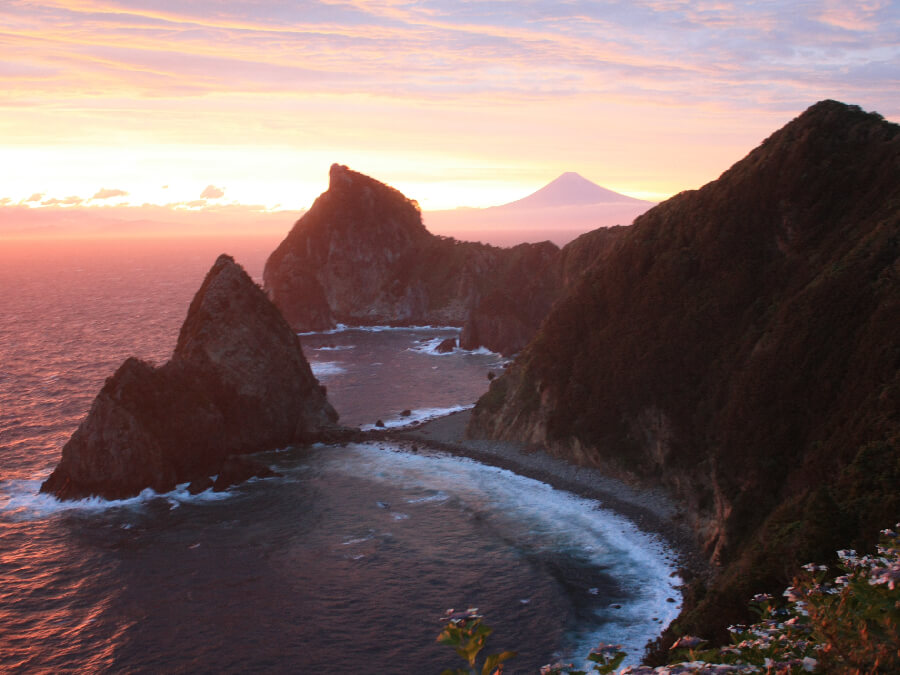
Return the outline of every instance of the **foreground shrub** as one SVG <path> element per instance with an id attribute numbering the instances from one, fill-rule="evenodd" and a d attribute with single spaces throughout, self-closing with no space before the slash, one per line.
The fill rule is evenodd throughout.
<path id="1" fill-rule="evenodd" d="M 476 608 L 471 608 L 465 611 L 456 612 L 452 609 L 448 610 L 442 620 L 447 623 L 437 639 L 439 643 L 452 646 L 458 655 L 468 662 L 469 669 L 444 669 L 440 675 L 470 675 L 477 672 L 476 668 L 480 653 L 485 646 L 486 639 L 494 631 L 482 623 L 482 617 Z M 480 671 L 482 675 L 499 675 L 503 669 L 503 663 L 517 654 L 514 652 L 506 651 L 499 654 L 489 655 L 485 657 Z"/>
<path id="2" fill-rule="evenodd" d="M 838 551 L 837 576 L 826 565 L 804 565 L 804 573 L 777 599 L 767 594 L 756 595 L 750 605 L 760 620 L 750 626 L 738 625 L 728 627 L 733 643 L 723 647 L 708 647 L 704 639 L 684 635 L 670 647 L 670 663 L 662 667 L 629 666 L 616 670 L 626 656 L 617 645 L 600 645 L 588 656 L 593 672 L 623 675 L 659 675 L 747 673 L 786 674 L 825 673 L 892 674 L 900 671 L 900 528 L 900 522 L 893 529 L 884 530 L 875 554 L 861 556 L 852 550 Z M 586 671 L 575 669 L 573 664 L 558 663 L 542 667 L 540 675 L 584 675 Z"/>

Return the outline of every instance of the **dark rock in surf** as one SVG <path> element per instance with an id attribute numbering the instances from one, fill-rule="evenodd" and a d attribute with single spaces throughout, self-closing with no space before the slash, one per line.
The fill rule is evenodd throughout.
<path id="1" fill-rule="evenodd" d="M 86 417 L 63 449 L 61 462 L 40 489 L 66 500 L 95 495 L 111 499 L 134 496 L 147 487 L 163 493 L 178 484 L 214 474 L 228 455 L 251 453 L 281 447 L 331 429 L 338 416 L 326 399 L 303 354 L 296 335 L 262 291 L 230 256 L 219 256 L 191 304 L 171 360 L 159 368 L 130 357 L 103 386 Z"/>
<path id="2" fill-rule="evenodd" d="M 452 352 L 456 348 L 457 344 L 456 338 L 447 338 L 440 342 L 435 349 L 436 353 L 448 353 Z"/>
<path id="3" fill-rule="evenodd" d="M 281 475 L 274 471 L 264 464 L 244 456 L 230 456 L 223 461 L 213 486 L 213 492 L 221 492 L 234 485 L 242 483 L 252 478 L 263 478 L 276 477 Z"/>
<path id="4" fill-rule="evenodd" d="M 214 487 L 214 480 L 209 476 L 203 476 L 193 480 L 189 485 L 188 490 L 189 494 L 196 495 Z"/>

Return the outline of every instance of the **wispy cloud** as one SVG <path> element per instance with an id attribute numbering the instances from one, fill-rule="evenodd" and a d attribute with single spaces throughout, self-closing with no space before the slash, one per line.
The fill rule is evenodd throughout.
<path id="1" fill-rule="evenodd" d="M 95 193 L 91 199 L 96 200 L 103 200 L 118 197 L 123 197 L 128 195 L 128 192 L 120 189 L 110 189 L 102 188 Z"/>
<path id="2" fill-rule="evenodd" d="M 5 52 L 21 54 L 14 66 L 6 65 L 0 78 L 46 92 L 83 88 L 83 94 L 130 90 L 145 96 L 193 96 L 211 92 L 302 92 L 308 94 L 394 91 L 410 96 L 504 93 L 525 98 L 581 94 L 591 91 L 627 94 L 637 80 L 641 89 L 677 98 L 697 94 L 732 100 L 759 99 L 761 87 L 747 90 L 748 73 L 776 69 L 784 92 L 806 102 L 805 81 L 823 79 L 834 87 L 850 83 L 820 60 L 825 51 L 842 60 L 870 60 L 873 47 L 883 48 L 887 59 L 897 63 L 900 10 L 890 2 L 774 2 L 746 3 L 669 0 L 609 0 L 605 2 L 451 2 L 329 1 L 298 4 L 196 1 L 176 10 L 161 10 L 147 2 L 102 1 L 46 2 L 14 2 L 0 12 L 5 27 L 0 42 Z"/>
<path id="3" fill-rule="evenodd" d="M 63 198 L 51 198 L 41 202 L 41 206 L 76 206 L 82 204 L 85 200 L 77 196 L 70 196 Z"/>
<path id="4" fill-rule="evenodd" d="M 331 161 L 356 162 L 385 180 L 414 173 L 407 167 L 426 162 L 443 167 L 488 166 L 550 179 L 564 170 L 581 170 L 623 191 L 637 181 L 654 194 L 690 187 L 714 177 L 774 128 L 819 99 L 836 97 L 900 120 L 900 3 L 889 0 L 761 0 L 752 3 L 726 0 L 326 0 L 295 3 L 265 0 L 162 2 L 155 0 L 9 0 L 0 7 L 0 137 L 15 140 L 16 147 L 192 147 L 191 171 L 160 173 L 157 165 L 145 167 L 147 184 L 171 181 L 175 200 L 194 201 L 205 181 L 228 186 L 229 200 L 261 201 L 242 187 L 251 184 L 257 195 L 292 176 L 321 175 Z M 135 201 L 142 192 L 118 174 L 138 180 L 139 162 L 118 164 L 74 188 L 39 182 L 47 164 L 0 172 L 0 185 L 20 184 L 17 200 L 37 190 L 60 204 L 76 192 L 84 199 L 113 179 Z M 271 148 L 287 149 L 305 160 L 271 165 L 262 160 Z M 239 159 L 223 164 L 213 149 L 227 145 Z"/>
<path id="5" fill-rule="evenodd" d="M 272 213 L 259 206 L 232 205 L 201 208 L 192 208 L 183 202 L 161 205 L 91 207 L 52 205 L 39 208 L 10 204 L 8 199 L 0 199 L 0 239 L 66 236 L 72 237 L 125 236 L 162 236 L 193 235 L 221 237 L 225 235 L 251 232 L 255 235 L 271 236 L 274 242 L 284 235 L 302 213 L 289 211 Z"/>

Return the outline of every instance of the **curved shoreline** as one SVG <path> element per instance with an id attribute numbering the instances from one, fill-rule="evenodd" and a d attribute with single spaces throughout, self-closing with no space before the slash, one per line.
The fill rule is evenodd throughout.
<path id="1" fill-rule="evenodd" d="M 424 446 L 508 470 L 592 500 L 633 522 L 639 530 L 659 536 L 677 555 L 682 571 L 682 579 L 686 583 L 694 576 L 708 574 L 709 566 L 698 547 L 693 533 L 684 521 L 680 509 L 662 490 L 638 490 L 593 468 L 582 467 L 550 455 L 540 449 L 531 449 L 514 442 L 465 438 L 465 431 L 472 410 L 465 410 L 431 420 L 411 428 L 366 432 L 381 439 L 399 441 Z"/>

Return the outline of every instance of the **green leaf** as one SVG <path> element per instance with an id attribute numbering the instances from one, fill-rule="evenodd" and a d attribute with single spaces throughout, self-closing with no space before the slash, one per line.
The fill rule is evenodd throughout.
<path id="1" fill-rule="evenodd" d="M 489 655 L 486 659 L 485 663 L 482 669 L 482 675 L 491 675 L 500 664 L 505 661 L 516 656 L 517 652 L 505 651 L 499 654 Z"/>

